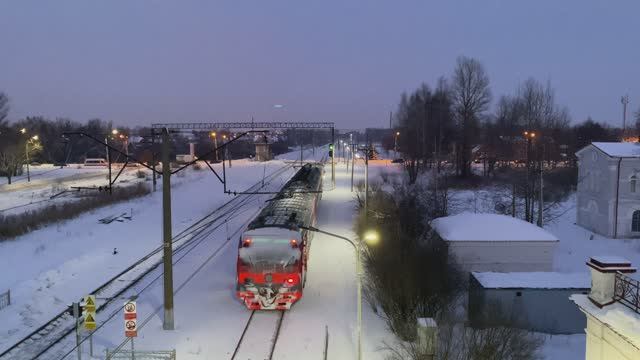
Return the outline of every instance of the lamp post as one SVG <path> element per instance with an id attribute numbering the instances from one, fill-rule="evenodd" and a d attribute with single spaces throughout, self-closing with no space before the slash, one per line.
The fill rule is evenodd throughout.
<path id="1" fill-rule="evenodd" d="M 29 165 L 30 161 L 29 158 L 29 145 L 32 139 L 33 140 L 38 141 L 38 135 L 34 135 L 34 136 L 27 140 L 25 144 L 26 161 L 27 175 L 27 181 L 30 182 L 30 172 Z M 21 131 L 23 134 L 26 133 L 26 129 L 23 128 Z"/>
<path id="2" fill-rule="evenodd" d="M 362 360 L 362 279 L 362 261 L 361 257 L 363 245 L 361 241 L 354 241 L 346 237 L 313 227 L 300 226 L 301 229 L 320 233 L 347 241 L 348 243 L 352 245 L 356 254 L 356 266 L 357 288 L 357 359 Z M 374 230 L 370 230 L 364 233 L 363 240 L 370 245 L 375 245 L 379 240 L 379 235 Z"/>
<path id="3" fill-rule="evenodd" d="M 531 193 L 531 187 L 529 182 L 529 178 L 531 169 L 531 145 L 536 136 L 536 133 L 532 131 L 524 131 L 523 135 L 526 139 L 526 186 L 525 191 L 526 195 L 525 204 L 526 207 L 525 212 L 526 216 L 526 220 L 532 222 L 533 216 L 533 203 L 530 207 L 530 202 L 533 202 L 533 198 L 530 193 Z"/>
<path id="4" fill-rule="evenodd" d="M 394 154 L 396 158 L 398 157 L 397 152 L 397 141 L 398 137 L 400 134 L 400 132 L 396 132 L 394 138 Z"/>
<path id="5" fill-rule="evenodd" d="M 218 161 L 218 157 L 217 150 L 216 150 L 218 146 L 217 145 L 217 136 L 216 132 L 211 132 L 210 135 L 213 139 L 214 143 L 214 161 L 216 162 Z"/>

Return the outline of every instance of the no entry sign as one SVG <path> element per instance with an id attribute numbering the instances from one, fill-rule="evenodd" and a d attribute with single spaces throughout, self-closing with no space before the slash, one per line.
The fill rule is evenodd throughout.
<path id="1" fill-rule="evenodd" d="M 137 307 L 135 301 L 127 301 L 124 306 L 124 313 L 125 337 L 137 337 Z"/>

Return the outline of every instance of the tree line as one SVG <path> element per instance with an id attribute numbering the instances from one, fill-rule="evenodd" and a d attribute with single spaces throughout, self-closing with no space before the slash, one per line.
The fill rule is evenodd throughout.
<path id="1" fill-rule="evenodd" d="M 575 161 L 574 152 L 594 141 L 618 141 L 623 137 L 636 139 L 640 134 L 640 109 L 635 114 L 635 127 L 623 134 L 622 129 L 612 127 L 589 118 L 581 123 L 572 125 L 568 108 L 557 103 L 555 92 L 549 82 L 543 83 L 531 77 L 515 88 L 514 93 L 500 96 L 497 100 L 494 109 L 490 112 L 490 104 L 493 99 L 489 78 L 483 65 L 476 59 L 462 56 L 458 58 L 453 74 L 449 77 L 441 77 L 433 88 L 424 83 L 411 93 L 403 93 L 393 119 L 395 128 L 402 134 L 399 149 L 403 154 L 410 183 L 415 182 L 419 170 L 446 162 L 451 163 L 458 177 L 467 178 L 472 176 L 471 165 L 474 160 L 481 160 L 485 166 L 484 175 L 491 175 L 496 166 L 524 160 L 528 163 L 537 160 L 550 164 Z M 527 149 L 527 142 L 531 142 L 531 150 Z M 535 136 L 527 139 L 526 132 Z"/>

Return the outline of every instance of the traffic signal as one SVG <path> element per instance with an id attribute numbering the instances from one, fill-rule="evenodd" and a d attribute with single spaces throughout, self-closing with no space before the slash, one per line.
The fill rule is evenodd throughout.
<path id="1" fill-rule="evenodd" d="M 333 158 L 334 146 L 332 143 L 330 144 L 329 145 L 329 157 Z"/>

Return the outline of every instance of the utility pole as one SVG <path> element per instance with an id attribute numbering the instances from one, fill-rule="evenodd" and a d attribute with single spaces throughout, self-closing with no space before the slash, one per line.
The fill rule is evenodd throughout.
<path id="1" fill-rule="evenodd" d="M 356 150 L 355 146 L 353 142 L 353 134 L 350 134 L 351 150 L 352 150 L 351 155 L 351 163 L 352 161 L 351 168 L 351 192 L 353 192 L 354 182 L 354 174 L 355 158 L 355 154 Z"/>
<path id="2" fill-rule="evenodd" d="M 626 114 L 627 106 L 629 102 L 629 96 L 627 95 L 621 97 L 621 102 L 623 106 L 623 139 L 626 134 Z"/>
<path id="3" fill-rule="evenodd" d="M 333 152 L 331 157 L 332 177 L 332 184 L 335 189 L 335 161 L 334 163 L 335 152 Z M 331 130 L 331 135 L 332 139 L 331 140 L 331 144 L 334 144 L 335 138 L 334 133 L 334 127 L 332 127 Z"/>
<path id="4" fill-rule="evenodd" d="M 365 224 L 368 224 L 368 171 L 369 149 L 369 142 L 368 131 L 365 130 L 366 134 L 365 151 L 365 198 L 364 202 L 365 212 Z"/>
<path id="5" fill-rule="evenodd" d="M 162 130 L 162 162 L 163 200 L 163 243 L 164 295 L 164 309 L 163 330 L 174 330 L 174 317 L 173 286 L 172 241 L 171 192 L 171 187 L 170 178 L 171 174 L 170 163 L 170 139 L 169 130 L 166 128 Z"/>
<path id="6" fill-rule="evenodd" d="M 156 165 L 155 148 L 155 132 L 153 128 L 151 130 L 151 139 L 152 143 L 151 147 L 152 165 L 153 170 L 152 173 L 152 179 L 153 189 L 154 193 L 156 191 L 157 183 Z"/>
<path id="7" fill-rule="evenodd" d="M 28 180 L 26 181 L 30 182 L 30 176 L 29 161 L 30 163 L 29 156 L 29 139 L 28 138 L 25 144 L 26 159 L 27 177 Z"/>
<path id="8" fill-rule="evenodd" d="M 537 224 L 539 227 L 543 227 L 543 164 L 544 148 L 544 144 L 542 144 L 542 151 L 540 155 L 539 156 L 539 177 L 540 175 L 539 181 L 540 185 L 539 186 L 539 202 L 538 217 Z"/>

